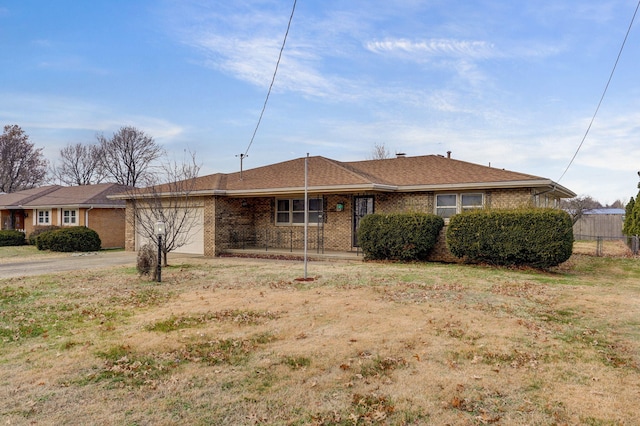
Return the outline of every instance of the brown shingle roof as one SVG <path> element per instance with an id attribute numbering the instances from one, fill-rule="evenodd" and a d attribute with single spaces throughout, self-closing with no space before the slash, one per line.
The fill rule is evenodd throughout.
<path id="1" fill-rule="evenodd" d="M 124 207 L 124 201 L 110 199 L 106 196 L 122 192 L 129 187 L 112 183 L 105 183 L 105 184 L 65 187 L 54 185 L 51 190 L 31 198 L 27 201 L 23 201 L 20 205 L 25 208 L 67 206 L 94 205 L 120 207 Z M 3 200 L 0 196 L 0 206 Z M 4 194 L 8 196 L 13 194 Z"/>
<path id="2" fill-rule="evenodd" d="M 59 184 L 46 186 L 4 194 L 0 194 L 0 208 L 12 208 L 17 207 L 29 202 L 38 197 L 46 194 L 60 188 Z"/>
<path id="3" fill-rule="evenodd" d="M 385 191 L 408 190 L 445 190 L 453 188 L 476 187 L 540 187 L 553 185 L 566 196 L 574 196 L 572 192 L 543 177 L 489 167 L 435 155 L 349 162 L 341 162 L 320 156 L 308 157 L 308 188 L 312 191 L 357 191 L 378 190 Z M 215 174 L 196 178 L 194 191 L 215 193 L 226 195 L 247 195 L 272 194 L 300 191 L 304 189 L 304 171 L 305 157 L 274 164 L 229 174 Z"/>

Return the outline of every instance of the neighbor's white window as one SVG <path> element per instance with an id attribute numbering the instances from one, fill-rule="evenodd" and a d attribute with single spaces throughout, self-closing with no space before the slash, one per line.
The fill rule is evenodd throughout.
<path id="1" fill-rule="evenodd" d="M 50 220 L 50 210 L 38 210 L 37 213 L 37 224 L 40 225 L 50 225 L 51 221 Z"/>
<path id="2" fill-rule="evenodd" d="M 304 199 L 278 199 L 276 202 L 276 224 L 281 225 L 297 225 L 304 224 Z M 309 198 L 308 215 L 308 224 L 314 224 L 319 222 L 322 212 L 322 198 Z"/>
<path id="3" fill-rule="evenodd" d="M 446 219 L 458 213 L 475 209 L 482 208 L 484 205 L 484 197 L 482 193 L 465 193 L 461 194 L 436 194 L 436 214 Z"/>
<path id="4" fill-rule="evenodd" d="M 63 210 L 62 213 L 62 221 L 63 225 L 77 225 L 77 210 Z"/>

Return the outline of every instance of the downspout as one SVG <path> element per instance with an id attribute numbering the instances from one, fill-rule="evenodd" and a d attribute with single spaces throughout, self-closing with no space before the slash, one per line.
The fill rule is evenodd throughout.
<path id="1" fill-rule="evenodd" d="M 95 207 L 91 206 L 90 208 L 85 211 L 85 227 L 89 228 L 89 211 L 93 209 Z"/>

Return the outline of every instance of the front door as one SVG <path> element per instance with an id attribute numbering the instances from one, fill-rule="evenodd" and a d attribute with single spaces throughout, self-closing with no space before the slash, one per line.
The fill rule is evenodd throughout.
<path id="1" fill-rule="evenodd" d="M 353 247 L 359 247 L 357 236 L 357 231 L 359 227 L 360 220 L 366 215 L 374 213 L 374 196 L 356 196 L 353 203 L 354 207 L 353 213 L 354 217 L 353 222 Z"/>

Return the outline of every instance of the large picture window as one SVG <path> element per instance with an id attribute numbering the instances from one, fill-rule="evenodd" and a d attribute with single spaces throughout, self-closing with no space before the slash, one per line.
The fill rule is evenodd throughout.
<path id="1" fill-rule="evenodd" d="M 299 225 L 304 224 L 304 198 L 300 199 L 278 199 L 276 202 L 276 225 Z M 322 198 L 308 198 L 308 224 L 316 224 L 320 221 L 323 209 Z"/>
<path id="2" fill-rule="evenodd" d="M 484 207 L 484 197 L 482 193 L 464 193 L 462 194 L 436 194 L 436 214 L 446 219 L 447 219 L 458 213 Z"/>
<path id="3" fill-rule="evenodd" d="M 63 210 L 62 213 L 62 221 L 63 225 L 72 226 L 78 225 L 77 224 L 77 210 Z"/>

